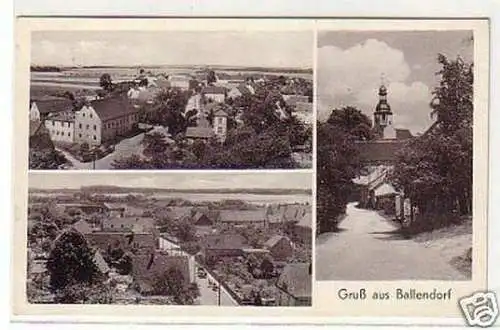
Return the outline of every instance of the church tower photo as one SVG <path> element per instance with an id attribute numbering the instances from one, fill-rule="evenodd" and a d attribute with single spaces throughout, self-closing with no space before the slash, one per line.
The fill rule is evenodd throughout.
<path id="1" fill-rule="evenodd" d="M 374 113 L 374 125 L 373 129 L 378 139 L 396 139 L 396 132 L 393 126 L 393 114 L 390 106 L 387 100 L 387 88 L 382 84 L 379 89 L 378 96 L 379 94 L 379 100 Z"/>

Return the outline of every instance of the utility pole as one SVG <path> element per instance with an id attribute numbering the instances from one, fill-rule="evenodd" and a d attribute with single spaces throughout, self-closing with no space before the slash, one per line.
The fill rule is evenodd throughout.
<path id="1" fill-rule="evenodd" d="M 218 304 L 220 307 L 221 303 L 221 284 L 222 283 L 218 282 Z"/>
<path id="2" fill-rule="evenodd" d="M 96 154 L 96 150 L 94 146 L 94 149 L 92 151 L 92 156 L 93 170 L 95 170 Z"/>

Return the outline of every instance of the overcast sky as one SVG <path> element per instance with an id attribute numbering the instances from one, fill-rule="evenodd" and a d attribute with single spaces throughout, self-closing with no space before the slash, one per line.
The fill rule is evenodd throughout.
<path id="1" fill-rule="evenodd" d="M 414 134 L 426 130 L 432 122 L 429 105 L 432 90 L 438 83 L 438 78 L 435 74 L 440 68 L 437 62 L 437 54 L 441 53 L 454 59 L 459 55 L 467 61 L 473 60 L 473 44 L 471 40 L 472 31 L 393 31 L 389 32 L 347 31 L 322 31 L 318 37 L 318 116 L 320 120 L 325 120 L 333 108 L 350 105 L 356 106 L 371 118 L 378 99 L 377 91 L 383 79 L 388 89 L 388 101 L 394 113 L 394 124 L 396 128 L 409 128 Z"/>
<path id="2" fill-rule="evenodd" d="M 29 187 L 42 189 L 75 188 L 91 185 L 111 185 L 124 187 L 193 189 L 241 188 L 280 189 L 312 189 L 312 178 L 310 173 L 282 172 L 238 173 L 222 171 L 206 173 L 195 172 L 159 173 L 152 174 L 144 173 L 129 173 L 125 172 L 115 173 L 90 172 L 68 173 L 29 173 Z"/>
<path id="3" fill-rule="evenodd" d="M 32 64 L 39 65 L 123 65 L 216 65 L 312 68 L 313 62 L 312 54 L 313 36 L 312 31 L 266 31 L 230 32 L 214 31 L 200 32 L 180 31 L 176 32 L 168 31 L 144 31 L 140 32 L 128 31 L 39 31 L 32 33 Z"/>

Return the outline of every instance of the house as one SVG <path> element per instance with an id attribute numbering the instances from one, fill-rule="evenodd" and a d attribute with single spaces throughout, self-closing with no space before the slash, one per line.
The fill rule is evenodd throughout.
<path id="1" fill-rule="evenodd" d="M 243 236 L 235 234 L 217 234 L 215 235 L 209 235 L 205 236 L 202 243 L 202 247 L 201 251 L 207 261 L 211 260 L 215 260 L 220 257 L 228 257 L 243 256 L 243 249 L 248 248 L 245 238 Z"/>
<path id="2" fill-rule="evenodd" d="M 72 228 L 84 235 L 90 233 L 94 231 L 94 230 L 93 226 L 83 219 L 81 219 L 72 225 Z"/>
<path id="3" fill-rule="evenodd" d="M 231 225 L 238 226 L 254 225 L 261 226 L 265 226 L 267 221 L 266 210 L 264 209 L 258 209 L 254 210 L 220 210 L 218 222 Z"/>
<path id="4" fill-rule="evenodd" d="M 152 218 L 144 217 L 116 217 L 114 218 L 108 218 L 103 220 L 101 226 L 103 231 L 123 231 L 146 232 L 154 232 L 154 221 Z"/>
<path id="5" fill-rule="evenodd" d="M 282 261 L 286 260 L 292 256 L 294 248 L 293 249 L 292 243 L 288 237 L 279 235 L 275 235 L 264 243 L 264 247 L 269 250 L 271 254 L 275 260 Z"/>
<path id="6" fill-rule="evenodd" d="M 226 92 L 225 88 L 217 86 L 207 86 L 202 89 L 201 93 L 205 99 L 205 100 L 215 102 L 223 103 L 225 102 Z"/>
<path id="7" fill-rule="evenodd" d="M 99 145 L 107 141 L 112 141 L 118 137 L 129 134 L 137 125 L 139 118 L 138 109 L 134 107 L 132 103 L 127 98 L 119 97 L 113 97 L 93 101 L 88 104 L 83 106 L 75 115 L 75 142 L 80 143 L 87 143 L 90 145 Z"/>
<path id="8" fill-rule="evenodd" d="M 39 121 L 35 120 L 30 120 L 29 125 L 29 147 L 36 150 L 54 150 L 54 145 L 52 140 L 51 140 L 49 132 L 43 123 Z"/>
<path id="9" fill-rule="evenodd" d="M 52 115 L 49 115 L 45 121 L 45 126 L 48 130 L 50 134 L 52 141 L 57 142 L 65 142 L 70 144 L 74 142 L 75 124 L 75 113 L 71 111 L 66 111 L 62 112 L 59 112 Z"/>
<path id="10" fill-rule="evenodd" d="M 58 205 L 56 206 L 60 207 L 63 212 L 68 212 L 72 209 L 74 210 L 78 210 L 83 213 L 87 214 L 100 213 L 104 212 L 105 208 L 102 204 L 94 203 L 78 203 L 66 202 L 66 200 L 71 200 L 74 198 L 71 196 L 67 196 L 60 195 L 62 196 L 57 196 Z"/>
<path id="11" fill-rule="evenodd" d="M 293 229 L 294 239 L 297 240 L 303 244 L 307 244 L 308 245 L 312 243 L 312 214 L 311 210 L 307 211 L 294 226 Z"/>
<path id="12" fill-rule="evenodd" d="M 202 106 L 201 101 L 202 99 L 200 94 L 194 94 L 189 98 L 184 111 L 185 113 L 189 112 L 187 111 L 198 110 L 198 117 L 201 113 Z"/>
<path id="13" fill-rule="evenodd" d="M 109 217 L 123 217 L 126 209 L 124 205 L 118 204 L 104 203 L 104 205 L 106 209 L 106 211 Z"/>
<path id="14" fill-rule="evenodd" d="M 150 253 L 157 248 L 157 240 L 153 233 L 116 232 L 96 231 L 84 235 L 87 241 L 91 247 L 97 248 L 103 251 L 107 251 L 111 248 L 120 248 L 127 252 L 138 253 L 142 252 L 146 253 Z"/>
<path id="15" fill-rule="evenodd" d="M 255 94 L 255 90 L 253 86 L 249 84 L 244 84 L 242 83 L 235 87 L 231 88 L 227 95 L 228 97 L 233 99 L 245 95 L 251 95 Z"/>
<path id="16" fill-rule="evenodd" d="M 137 254 L 132 257 L 132 273 L 131 271 L 135 286 L 139 293 L 146 295 L 156 294 L 155 290 L 156 282 L 167 272 L 171 269 L 176 269 L 180 272 L 181 276 L 178 280 L 182 281 L 181 285 L 188 285 L 190 281 L 189 260 L 187 256 L 172 256 L 163 251 L 156 251 L 149 253 L 143 253 Z"/>
<path id="17" fill-rule="evenodd" d="M 170 207 L 169 207 L 165 215 L 167 219 L 172 220 L 179 220 L 184 218 L 191 217 L 192 213 L 192 207 L 174 206 Z"/>
<path id="18" fill-rule="evenodd" d="M 213 128 L 215 135 L 219 141 L 223 142 L 226 140 L 227 132 L 227 121 L 228 115 L 224 110 L 220 109 L 213 114 Z"/>
<path id="19" fill-rule="evenodd" d="M 311 306 L 312 282 L 312 268 L 310 263 L 292 263 L 285 266 L 278 280 L 275 285 L 279 292 L 277 302 L 279 306 Z"/>
<path id="20" fill-rule="evenodd" d="M 200 141 L 207 141 L 215 136 L 212 128 L 208 126 L 196 126 L 194 127 L 188 127 L 186 130 L 185 137 L 189 142 Z"/>
<path id="21" fill-rule="evenodd" d="M 190 83 L 191 77 L 184 75 L 172 75 L 168 77 L 168 81 L 169 81 L 171 87 L 178 88 L 179 88 L 183 90 L 188 90 L 190 86 Z"/>
<path id="22" fill-rule="evenodd" d="M 212 226 L 214 223 L 214 221 L 208 217 L 205 213 L 198 211 L 194 214 L 193 219 L 193 224 L 196 226 Z"/>
<path id="23" fill-rule="evenodd" d="M 44 98 L 36 99 L 31 100 L 29 114 L 30 120 L 35 120 L 44 121 L 49 114 L 55 114 L 55 113 L 72 111 L 73 107 L 72 101 L 66 98 L 52 97 L 48 97 Z"/>
<path id="24" fill-rule="evenodd" d="M 294 107 L 299 103 L 304 103 L 311 104 L 311 105 L 313 104 L 309 102 L 309 96 L 293 94 L 283 94 L 282 96 L 287 105 Z"/>

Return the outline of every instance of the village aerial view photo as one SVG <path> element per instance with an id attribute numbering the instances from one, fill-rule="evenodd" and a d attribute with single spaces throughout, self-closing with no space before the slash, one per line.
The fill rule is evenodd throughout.
<path id="1" fill-rule="evenodd" d="M 317 162 L 316 277 L 320 281 L 342 280 L 377 281 L 390 280 L 431 280 L 466 281 L 472 278 L 472 158 L 473 89 L 474 73 L 473 58 L 474 40 L 472 31 L 462 30 L 433 31 L 321 31 L 318 36 L 318 91 Z"/>
<path id="2" fill-rule="evenodd" d="M 253 173 L 195 172 L 185 176 L 177 173 L 113 172 L 32 172 L 29 176 L 27 239 L 27 269 L 26 294 L 30 304 L 124 304 L 252 306 L 311 306 L 312 270 L 312 180 L 310 173 Z"/>
<path id="3" fill-rule="evenodd" d="M 313 31 L 249 31 L 241 32 L 203 31 L 36 31 L 31 34 L 30 100 L 25 109 L 29 112 L 29 169 L 240 169 L 312 168 L 313 85 L 312 80 Z"/>

